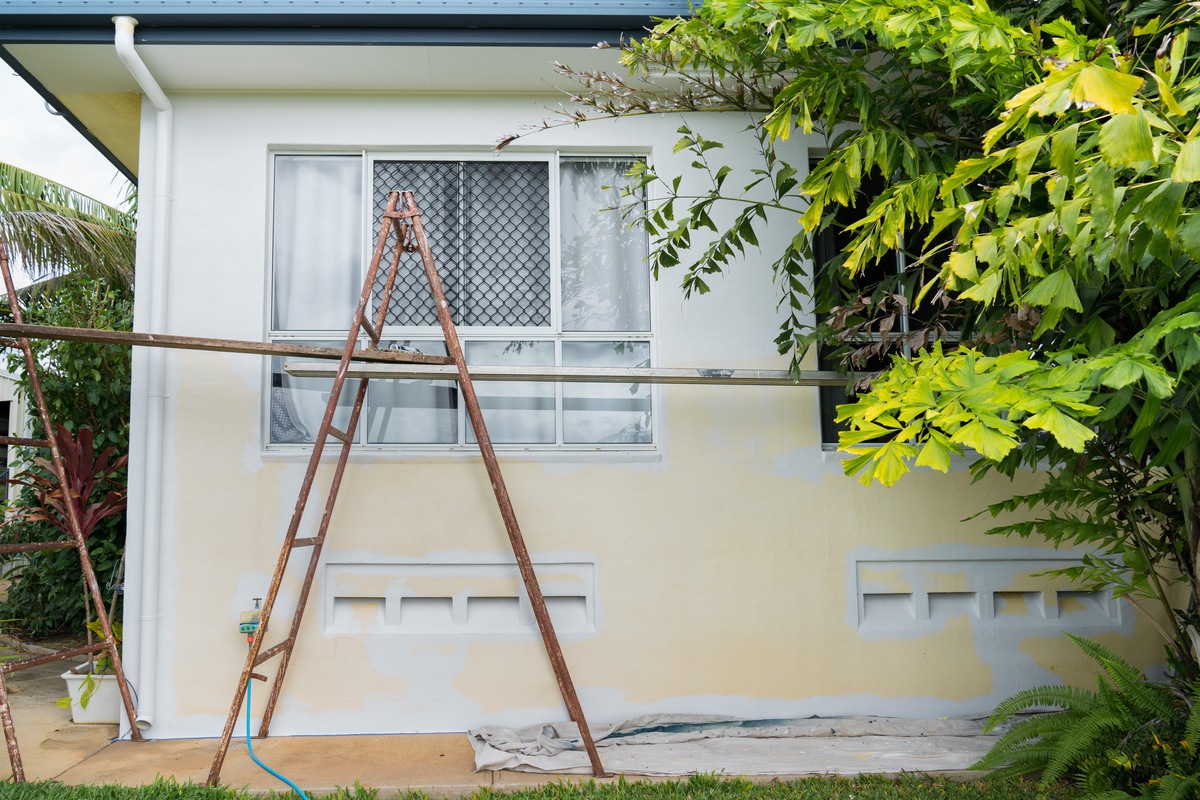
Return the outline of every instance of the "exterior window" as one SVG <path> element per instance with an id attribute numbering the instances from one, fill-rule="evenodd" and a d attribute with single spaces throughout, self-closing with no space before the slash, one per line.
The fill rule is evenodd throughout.
<path id="1" fill-rule="evenodd" d="M 863 180 L 861 194 L 856 207 L 838 207 L 832 225 L 820 234 L 813 243 L 813 256 L 818 268 L 840 259 L 844 250 L 853 237 L 845 229 L 861 218 L 868 206 L 886 186 L 885 181 L 876 174 Z M 891 354 L 898 353 L 907 358 L 925 343 L 921 330 L 931 322 L 932 298 L 922 308 L 899 316 L 898 325 L 887 336 L 894 347 L 886 354 L 870 353 L 864 363 L 854 366 L 855 371 L 869 373 L 885 370 L 891 362 Z M 903 246 L 885 254 L 879 261 L 862 269 L 853 280 L 856 288 L 865 296 L 877 291 L 884 280 L 897 275 L 903 276 L 913 261 L 921 256 L 912 248 Z M 848 394 L 843 386 L 819 388 L 820 415 L 822 444 L 825 449 L 836 449 L 839 432 L 846 427 L 835 422 L 837 406 L 854 401 L 854 395 Z M 818 370 L 833 370 L 838 366 L 822 352 L 818 352 Z M 881 333 L 874 332 L 862 336 L 858 344 L 865 346 L 882 340 Z M 942 329 L 942 336 L 951 341 L 957 341 L 957 332 Z M 912 236 L 910 241 L 920 245 L 926 237 L 918 232 Z M 942 233 L 935 241 L 935 246 L 945 241 L 949 233 Z M 910 284 L 916 279 L 914 275 L 906 281 Z"/>
<path id="2" fill-rule="evenodd" d="M 275 155 L 270 338 L 323 344 L 343 342 L 389 192 L 413 190 L 468 363 L 482 365 L 571 366 L 650 366 L 653 340 L 646 236 L 625 226 L 618 213 L 603 211 L 619 203 L 619 185 L 633 158 L 555 156 L 523 159 L 399 159 L 354 155 Z M 475 383 L 489 432 L 497 446 L 520 449 L 617 449 L 654 445 L 652 395 L 648 385 L 479 382 Z M 374 448 L 475 448 L 475 438 L 459 401 L 456 381 L 375 380 L 369 385 L 365 415 L 357 433 L 360 445 Z M 401 265 L 380 346 L 444 355 L 445 349 L 419 259 L 406 257 Z M 268 446 L 310 444 L 328 399 L 330 379 L 296 379 L 282 372 L 283 359 L 273 359 L 268 394 Z M 383 268 L 374 296 L 377 303 L 384 281 Z"/>

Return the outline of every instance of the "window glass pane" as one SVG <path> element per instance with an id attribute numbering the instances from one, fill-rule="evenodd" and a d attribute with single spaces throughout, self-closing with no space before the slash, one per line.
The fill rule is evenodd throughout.
<path id="1" fill-rule="evenodd" d="M 555 442 L 555 399 L 554 384 L 547 382 L 515 381 L 511 382 L 478 381 L 474 383 L 489 434 L 494 443 L 547 444 Z M 479 341 L 466 343 L 467 364 L 490 365 L 554 366 L 554 343 L 549 341 Z M 477 441 L 468 423 L 467 441 L 473 443 Z"/>
<path id="2" fill-rule="evenodd" d="M 585 444 L 652 443 L 650 384 L 597 384 L 563 383 L 563 398 L 564 442 Z M 649 342 L 604 341 L 600 342 L 563 342 L 563 366 L 622 367 L 649 367 Z"/>
<path id="3" fill-rule="evenodd" d="M 275 158 L 273 218 L 273 330 L 346 330 L 349 325 L 362 288 L 362 188 L 361 159 L 357 156 L 279 156 Z"/>
<path id="4" fill-rule="evenodd" d="M 458 444 L 458 392 L 456 382 L 407 379 L 385 380 L 376 378 L 368 386 L 368 443 Z M 432 355 L 447 355 L 445 343 L 440 341 L 402 341 L 380 343 L 382 348 L 409 349 Z"/>
<path id="5" fill-rule="evenodd" d="M 285 361 L 305 361 L 303 356 L 273 356 L 271 372 L 269 439 L 270 444 L 293 443 L 310 443 L 314 442 L 329 399 L 333 378 L 295 378 L 282 371 Z M 345 382 L 332 424 L 344 430 L 348 423 L 358 382 L 352 379 Z M 344 346 L 344 341 L 324 341 L 288 342 L 293 343 L 338 347 Z"/>
<path id="6" fill-rule="evenodd" d="M 442 285 L 457 325 L 500 326 L 549 326 L 550 320 L 549 166 L 544 162 L 472 162 L 382 161 L 375 163 L 373 197 L 376 234 L 379 230 L 389 191 L 413 191 Z M 437 325 L 420 257 L 406 253 L 387 318 L 388 325 Z M 381 274 L 376 286 L 377 297 L 385 279 Z"/>
<path id="7" fill-rule="evenodd" d="M 562 325 L 566 331 L 646 331 L 650 330 L 649 269 L 645 261 L 648 247 L 646 232 L 628 228 L 618 211 L 601 211 L 619 205 L 623 175 L 634 162 L 630 159 L 594 158 L 590 159 L 563 159 L 560 165 Z"/>

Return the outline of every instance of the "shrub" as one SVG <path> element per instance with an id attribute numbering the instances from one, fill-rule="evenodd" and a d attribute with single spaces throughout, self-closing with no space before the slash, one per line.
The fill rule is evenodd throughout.
<path id="1" fill-rule="evenodd" d="M 119 454 L 128 452 L 129 432 L 130 348 L 121 346 L 33 339 L 33 347 L 51 420 L 76 434 L 85 428 L 94 432 L 94 447 L 100 451 L 114 446 Z M 0 618 L 15 620 L 15 626 L 31 636 L 42 636 L 68 629 L 83 631 L 85 620 L 84 592 L 76 553 L 70 549 L 4 557 L 14 564 L 8 595 L 0 605 Z M 58 279 L 28 296 L 25 321 L 36 324 L 128 330 L 132 327 L 132 290 L 77 276 Z M 100 520 L 88 540 L 89 550 L 102 591 L 112 592 L 124 544 L 125 516 L 122 512 Z M 52 522 L 42 519 L 19 519 L 0 528 L 0 542 L 53 540 L 62 536 Z M 43 437 L 42 424 L 36 413 L 20 351 L 9 353 L 9 369 L 18 377 L 18 389 L 30 410 L 30 436 Z M 14 507 L 36 507 L 35 487 L 24 486 L 13 503 Z M 119 485 L 127 482 L 124 463 L 109 476 Z M 29 463 L 45 451 L 21 451 L 21 456 Z"/>
<path id="2" fill-rule="evenodd" d="M 1149 682 L 1136 668 L 1098 643 L 1068 634 L 1102 669 L 1096 692 L 1058 685 L 1027 689 L 1001 703 L 988 720 L 984 731 L 991 731 L 1022 713 L 1053 706 L 1060 711 L 1033 715 L 1014 724 L 973 768 L 997 770 L 998 777 L 1041 772 L 1040 790 L 1045 791 L 1061 778 L 1074 778 L 1092 797 L 1160 797 L 1176 800 L 1200 797 L 1200 682 L 1185 696 L 1167 685 Z"/>

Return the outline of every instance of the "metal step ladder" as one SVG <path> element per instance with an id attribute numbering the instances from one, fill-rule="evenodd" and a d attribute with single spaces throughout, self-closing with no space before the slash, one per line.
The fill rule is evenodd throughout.
<path id="1" fill-rule="evenodd" d="M 301 626 L 302 620 L 366 396 L 369 378 L 360 379 L 344 430 L 333 425 L 360 335 L 366 333 L 369 352 L 378 349 L 404 253 L 419 253 L 449 355 L 445 358 L 411 353 L 413 363 L 455 365 L 462 398 L 476 438 L 538 627 L 570 718 L 577 724 L 595 776 L 605 775 L 567 667 L 507 491 L 484 420 L 453 319 L 423 227 L 421 215 L 412 192 L 390 192 L 379 233 L 318 432 L 290 522 L 229 713 L 206 783 L 216 786 L 251 679 L 269 680 L 254 669 L 277 657 L 278 663 L 257 737 L 266 737 Z M 284 640 L 262 649 L 282 581 L 294 551 L 308 548 L 308 564 Z M 297 538 L 324 449 L 330 437 L 341 445 L 316 536 Z M 380 266 L 390 241 L 391 253 L 382 288 L 378 289 Z M 378 291 L 378 308 L 373 320 L 368 316 L 372 297 Z"/>
<path id="2" fill-rule="evenodd" d="M 17 543 L 0 545 L 0 554 L 68 549 L 77 550 L 81 571 L 102 635 L 100 641 L 51 653 L 0 664 L 0 724 L 3 728 L 14 782 L 25 782 L 25 774 L 10 707 L 6 677 L 18 671 L 83 655 L 105 654 L 114 673 L 127 719 L 131 725 L 130 736 L 135 741 L 143 738 L 134 721 L 136 717 L 118 646 L 89 554 L 84 530 L 75 503 L 63 503 L 69 536 L 62 540 Z M 53 478 L 59 487 L 68 487 L 69 481 L 56 433 L 41 386 L 37 363 L 28 338 L 22 337 L 2 341 L 4 345 L 19 348 L 23 353 L 30 389 L 46 438 L 40 440 L 0 436 L 0 444 L 44 448 L 48 449 Z M 0 274 L 3 278 L 14 323 L 20 326 L 24 322 L 16 289 L 12 278 L 6 246 L 0 234 Z"/>

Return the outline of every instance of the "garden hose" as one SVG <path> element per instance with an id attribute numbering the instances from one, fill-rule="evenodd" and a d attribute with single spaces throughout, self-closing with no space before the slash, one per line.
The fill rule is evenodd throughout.
<path id="1" fill-rule="evenodd" d="M 246 740 L 249 754 L 251 758 L 257 765 L 270 774 L 285 783 L 303 800 L 310 800 L 301 788 L 289 779 L 268 766 L 259 759 L 254 752 L 251 739 L 251 703 L 253 678 L 247 683 L 246 698 Z"/>

